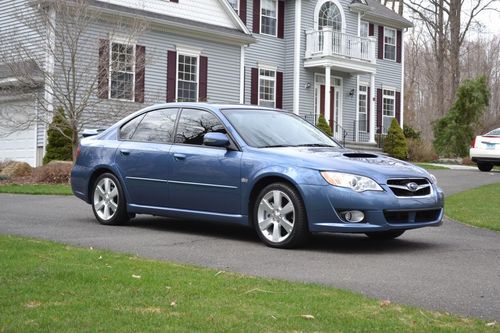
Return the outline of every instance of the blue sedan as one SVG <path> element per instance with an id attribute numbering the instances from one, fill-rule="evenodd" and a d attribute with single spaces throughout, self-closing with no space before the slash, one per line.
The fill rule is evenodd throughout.
<path id="1" fill-rule="evenodd" d="M 71 176 L 72 189 L 75 195 L 91 205 L 97 221 L 106 225 L 124 224 L 137 214 L 146 214 L 234 223 L 253 227 L 262 241 L 269 246 L 281 248 L 297 247 L 304 243 L 311 233 L 335 232 L 346 233 L 363 233 L 375 239 L 390 239 L 398 237 L 407 230 L 430 226 L 438 226 L 442 223 L 444 197 L 433 176 L 423 169 L 405 162 L 384 156 L 347 150 L 312 125 L 292 113 L 265 108 L 237 105 L 217 105 L 197 103 L 174 103 L 157 105 L 138 111 L 105 130 L 82 140 Z"/>

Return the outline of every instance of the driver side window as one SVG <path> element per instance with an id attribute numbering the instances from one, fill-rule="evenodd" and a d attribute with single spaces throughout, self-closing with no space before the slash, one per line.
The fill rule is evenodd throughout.
<path id="1" fill-rule="evenodd" d="M 209 132 L 217 132 L 227 134 L 226 130 L 218 118 L 209 112 L 208 111 L 193 109 L 183 109 L 179 120 L 175 137 L 175 143 L 195 145 L 203 145 L 203 136 Z"/>

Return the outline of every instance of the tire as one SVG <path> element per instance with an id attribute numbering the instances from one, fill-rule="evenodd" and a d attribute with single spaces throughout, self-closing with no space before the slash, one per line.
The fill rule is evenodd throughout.
<path id="1" fill-rule="evenodd" d="M 125 223 L 130 219 L 126 209 L 126 201 L 119 181 L 116 176 L 110 173 L 104 173 L 97 178 L 92 186 L 91 203 L 94 214 L 99 223 L 105 225 L 120 225 Z"/>
<path id="2" fill-rule="evenodd" d="M 259 237 L 267 246 L 277 248 L 294 248 L 304 244 L 308 239 L 309 235 L 305 208 L 301 198 L 297 190 L 290 185 L 285 183 L 274 183 L 265 187 L 259 194 L 254 204 L 253 215 L 253 221 L 255 229 Z"/>
<path id="3" fill-rule="evenodd" d="M 478 162 L 477 165 L 478 169 L 483 172 L 488 172 L 492 170 L 493 166 L 493 164 L 492 163 L 484 162 Z"/>
<path id="4" fill-rule="evenodd" d="M 369 238 L 379 240 L 387 240 L 394 239 L 402 235 L 405 231 L 406 230 L 388 230 L 390 231 L 371 232 L 366 234 Z"/>

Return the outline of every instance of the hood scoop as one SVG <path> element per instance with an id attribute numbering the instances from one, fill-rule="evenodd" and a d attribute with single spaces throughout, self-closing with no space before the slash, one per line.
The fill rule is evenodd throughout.
<path id="1" fill-rule="evenodd" d="M 343 156 L 350 158 L 377 158 L 378 156 L 374 154 L 366 153 L 358 153 L 354 152 L 352 153 L 344 153 Z"/>

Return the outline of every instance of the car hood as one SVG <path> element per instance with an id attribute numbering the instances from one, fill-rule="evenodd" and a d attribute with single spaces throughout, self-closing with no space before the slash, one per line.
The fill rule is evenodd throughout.
<path id="1" fill-rule="evenodd" d="M 372 178 L 381 183 L 385 183 L 388 178 L 404 178 L 419 177 L 430 178 L 429 173 L 425 170 L 410 163 L 379 154 L 349 150 L 343 148 L 317 147 L 285 147 L 281 148 L 272 148 L 258 149 L 261 151 L 274 156 L 281 161 L 288 163 L 298 164 L 298 166 L 325 171 L 337 171 L 366 176 Z"/>

